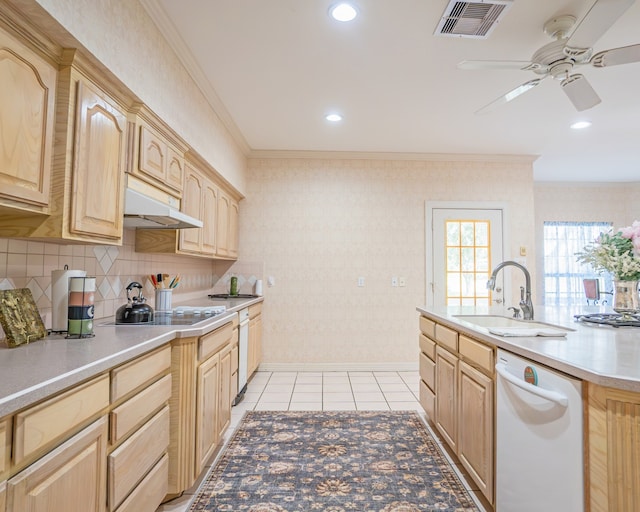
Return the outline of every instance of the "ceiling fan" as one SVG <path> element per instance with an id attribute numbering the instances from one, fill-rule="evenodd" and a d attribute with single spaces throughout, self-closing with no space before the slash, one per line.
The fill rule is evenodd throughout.
<path id="1" fill-rule="evenodd" d="M 485 113 L 499 105 L 510 101 L 540 84 L 548 76 L 560 81 L 561 88 L 578 111 L 590 109 L 602 101 L 584 76 L 573 72 L 576 67 L 589 64 L 595 67 L 606 67 L 629 63 L 640 62 L 640 44 L 610 49 L 593 54 L 593 45 L 636 0 L 596 0 L 592 7 L 569 35 L 577 20 L 571 15 L 556 16 L 545 23 L 544 32 L 556 39 L 535 52 L 530 61 L 461 61 L 457 68 L 470 70 L 489 69 L 518 69 L 533 72 L 540 76 L 524 83 L 480 109 L 476 113 Z"/>

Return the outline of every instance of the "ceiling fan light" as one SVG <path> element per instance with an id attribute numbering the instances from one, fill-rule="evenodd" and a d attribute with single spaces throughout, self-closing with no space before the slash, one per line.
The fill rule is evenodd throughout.
<path id="1" fill-rule="evenodd" d="M 348 3 L 340 3 L 332 6 L 329 12 L 332 18 L 338 21 L 345 22 L 351 21 L 356 18 L 357 14 L 358 14 L 356 8 L 352 5 Z"/>

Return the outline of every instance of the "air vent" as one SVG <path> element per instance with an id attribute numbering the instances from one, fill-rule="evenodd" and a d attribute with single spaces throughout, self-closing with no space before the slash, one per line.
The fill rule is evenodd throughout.
<path id="1" fill-rule="evenodd" d="M 443 36 L 483 39 L 487 38 L 504 15 L 512 3 L 512 0 L 499 0 L 468 2 L 464 2 L 451 0 L 447 6 L 443 15 L 436 29 L 435 34 Z"/>

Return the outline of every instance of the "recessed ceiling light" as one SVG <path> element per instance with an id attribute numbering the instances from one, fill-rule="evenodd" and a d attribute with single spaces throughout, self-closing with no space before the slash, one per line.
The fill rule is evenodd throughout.
<path id="1" fill-rule="evenodd" d="M 356 8 L 352 5 L 348 3 L 340 3 L 332 6 L 329 12 L 332 17 L 338 21 L 345 22 L 352 21 L 357 16 L 357 12 Z"/>
<path id="2" fill-rule="evenodd" d="M 338 122 L 342 120 L 344 118 L 339 114 L 331 113 L 333 114 L 327 114 L 325 117 L 326 120 L 332 122 Z"/>
<path id="3" fill-rule="evenodd" d="M 592 123 L 589 121 L 580 121 L 573 123 L 570 127 L 573 129 L 577 130 L 586 128 L 591 126 Z"/>

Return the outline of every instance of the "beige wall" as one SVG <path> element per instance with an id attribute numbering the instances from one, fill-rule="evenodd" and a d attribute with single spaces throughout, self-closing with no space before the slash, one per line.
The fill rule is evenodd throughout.
<path id="1" fill-rule="evenodd" d="M 37 2 L 137 96 L 154 111 L 242 194 L 246 186 L 246 159 L 241 149 L 232 137 L 155 25 L 137 0 L 113 1 L 78 0 L 11 0 L 22 9 L 35 12 L 33 5 Z"/>
<path id="2" fill-rule="evenodd" d="M 425 304 L 425 201 L 500 201 L 509 204 L 509 229 L 512 249 L 524 245 L 530 248 L 529 258 L 535 258 L 533 235 L 533 190 L 531 162 L 412 161 L 287 159 L 255 159 L 249 161 L 249 178 L 246 197 L 241 206 L 240 254 L 245 258 L 264 261 L 266 275 L 275 277 L 275 286 L 265 288 L 264 359 L 267 364 L 292 363 L 308 365 L 368 363 L 372 364 L 401 363 L 416 364 L 417 330 L 416 306 Z M 391 287 L 391 276 L 406 276 L 406 288 Z M 357 287 L 358 276 L 365 277 L 365 287 Z"/>
<path id="3" fill-rule="evenodd" d="M 600 183 L 582 184 L 557 182 L 559 183 L 536 183 L 534 187 L 535 211 L 535 230 L 536 246 L 540 255 L 543 255 L 543 226 L 545 221 L 564 221 L 579 222 L 595 221 L 611 222 L 615 228 L 629 225 L 635 220 L 640 220 L 640 203 L 638 199 L 640 192 L 640 183 Z M 536 283 L 536 292 L 534 297 L 543 297 L 543 279 L 538 279 Z M 543 258 L 539 257 L 536 262 L 537 275 L 543 276 Z"/>

